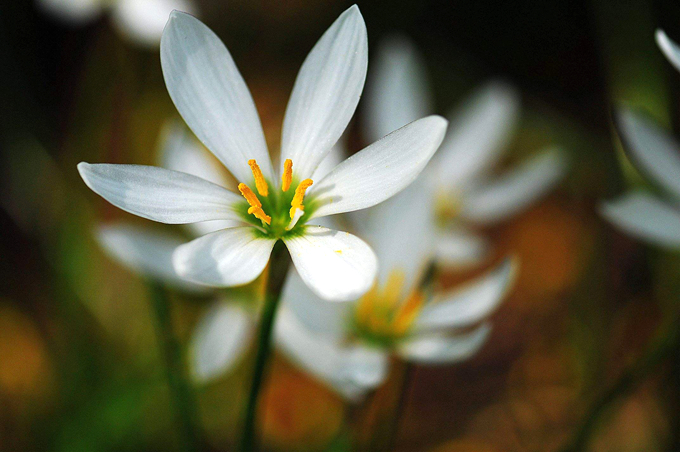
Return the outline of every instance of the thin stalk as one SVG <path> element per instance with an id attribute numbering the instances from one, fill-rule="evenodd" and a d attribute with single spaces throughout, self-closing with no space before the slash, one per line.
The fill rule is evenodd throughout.
<path id="1" fill-rule="evenodd" d="M 252 380 L 246 411 L 240 450 L 246 452 L 257 450 L 256 431 L 256 422 L 258 402 L 265 377 L 271 349 L 271 338 L 277 310 L 283 286 L 290 262 L 289 255 L 283 243 L 279 241 L 273 249 L 269 267 L 269 273 L 263 309 L 258 332 L 257 351 Z"/>
<path id="2" fill-rule="evenodd" d="M 412 364 L 408 362 L 405 362 L 401 371 L 400 389 L 397 403 L 392 415 L 392 419 L 388 426 L 388 431 L 386 435 L 387 440 L 385 450 L 389 451 L 394 449 L 398 437 L 399 427 L 407 402 L 410 389 L 410 384 L 413 378 L 414 368 Z"/>
<path id="3" fill-rule="evenodd" d="M 191 451 L 199 450 L 198 439 L 196 410 L 192 391 L 185 370 L 182 349 L 173 331 L 172 320 L 170 309 L 170 301 L 164 288 L 158 284 L 151 281 L 150 286 L 152 308 L 156 319 L 158 338 L 166 364 L 167 378 L 176 412 L 176 419 L 180 429 L 180 435 L 184 450 Z"/>
<path id="4" fill-rule="evenodd" d="M 413 365 L 398 358 L 392 358 L 390 375 L 386 384 L 374 393 L 361 422 L 363 429 L 362 435 L 357 438 L 357 449 L 364 451 L 387 451 L 392 450 L 397 436 L 399 423 L 407 400 L 407 395 L 413 371 Z"/>
<path id="5" fill-rule="evenodd" d="M 655 338 L 642 356 L 605 392 L 601 396 L 591 407 L 583 423 L 568 445 L 560 451 L 565 452 L 573 452 L 585 450 L 592 434 L 604 414 L 620 399 L 631 392 L 653 372 L 659 365 L 678 352 L 680 345 L 680 329 L 677 325 L 679 319 L 676 318 L 659 334 Z"/>

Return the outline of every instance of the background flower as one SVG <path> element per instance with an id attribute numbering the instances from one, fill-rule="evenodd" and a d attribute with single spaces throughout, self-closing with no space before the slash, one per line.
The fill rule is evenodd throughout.
<path id="1" fill-rule="evenodd" d="M 484 240 L 472 232 L 469 227 L 487 226 L 503 221 L 527 208 L 560 181 L 566 172 L 565 154 L 552 147 L 541 152 L 500 176 L 495 176 L 492 171 L 498 164 L 511 135 L 515 131 L 519 109 L 519 93 L 505 82 L 494 81 L 478 89 L 460 106 L 447 115 L 451 125 L 444 143 L 426 171 L 440 224 L 445 226 L 438 229 L 439 238 L 436 249 L 440 262 L 450 265 L 466 265 L 476 263 L 486 255 L 487 246 Z M 427 76 L 426 66 L 414 45 L 406 37 L 394 36 L 383 40 L 367 91 L 365 130 L 369 141 L 381 136 L 387 131 L 407 123 L 433 110 L 433 104 Z"/>
<path id="2" fill-rule="evenodd" d="M 142 46 L 149 47 L 158 46 L 163 29 L 171 12 L 177 10 L 197 15 L 197 8 L 192 0 L 37 0 L 40 7 L 50 14 L 70 24 L 77 25 L 85 24 L 94 20 L 109 9 L 113 24 L 124 37 Z"/>
<path id="3" fill-rule="evenodd" d="M 367 391 L 379 385 L 387 376 L 388 357 L 393 354 L 412 361 L 431 364 L 456 362 L 472 356 L 483 344 L 490 331 L 490 326 L 482 321 L 495 309 L 511 285 L 515 268 L 509 260 L 484 277 L 453 292 L 445 293 L 427 286 L 424 277 L 431 264 L 434 251 L 433 243 L 434 218 L 424 181 L 420 180 L 392 199 L 368 211 L 364 223 L 359 229 L 375 249 L 381 265 L 374 287 L 360 299 L 346 303 L 326 303 L 307 290 L 294 272 L 290 275 L 283 292 L 283 306 L 276 325 L 277 343 L 294 361 L 351 400 L 356 400 Z"/>

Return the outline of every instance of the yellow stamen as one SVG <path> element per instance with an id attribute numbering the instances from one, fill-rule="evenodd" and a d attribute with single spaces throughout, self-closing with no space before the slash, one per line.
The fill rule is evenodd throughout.
<path id="1" fill-rule="evenodd" d="M 383 289 L 383 294 L 381 299 L 384 307 L 388 310 L 390 310 L 396 307 L 400 297 L 405 277 L 404 272 L 399 270 L 391 270 Z"/>
<path id="2" fill-rule="evenodd" d="M 377 300 L 378 292 L 377 287 L 374 285 L 360 300 L 357 307 L 356 318 L 358 323 L 364 325 L 369 324 L 370 319 L 374 309 Z"/>
<path id="3" fill-rule="evenodd" d="M 265 214 L 262 208 L 262 204 L 257 197 L 249 187 L 245 183 L 241 183 L 237 186 L 239 190 L 251 207 L 248 210 L 248 214 L 253 214 L 257 218 L 266 223 L 269 224 L 271 223 L 271 217 Z"/>
<path id="4" fill-rule="evenodd" d="M 268 185 L 262 173 L 260 168 L 255 159 L 249 159 L 248 162 L 254 177 L 256 186 L 258 193 L 262 196 L 268 196 Z"/>
<path id="5" fill-rule="evenodd" d="M 424 295 L 418 291 L 414 291 L 401 306 L 394 319 L 393 324 L 393 332 L 397 335 L 402 335 L 406 333 L 413 323 L 424 302 Z"/>
<path id="6" fill-rule="evenodd" d="M 282 177 L 282 191 L 285 192 L 289 189 L 292 182 L 292 159 L 286 159 L 284 163 L 284 171 Z"/>
<path id="7" fill-rule="evenodd" d="M 307 188 L 313 184 L 313 181 L 310 179 L 306 179 L 301 182 L 296 189 L 294 196 L 291 202 L 291 208 L 289 212 L 290 218 L 293 219 L 296 211 L 298 209 L 304 210 L 304 205 L 302 204 Z"/>
<path id="8" fill-rule="evenodd" d="M 247 210 L 249 214 L 253 214 L 254 216 L 262 221 L 267 224 L 271 224 L 271 217 L 265 214 L 265 213 L 261 207 L 251 207 Z"/>

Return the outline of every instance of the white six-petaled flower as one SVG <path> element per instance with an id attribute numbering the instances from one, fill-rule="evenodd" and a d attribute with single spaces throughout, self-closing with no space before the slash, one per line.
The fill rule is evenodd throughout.
<path id="1" fill-rule="evenodd" d="M 210 29 L 194 17 L 175 11 L 171 15 L 161 40 L 161 62 L 168 91 L 182 117 L 195 134 L 217 157 L 239 182 L 240 195 L 198 177 L 182 172 L 148 166 L 80 163 L 78 167 L 82 178 L 91 189 L 121 209 L 151 220 L 172 224 L 182 224 L 215 220 L 231 220 L 243 222 L 245 226 L 229 228 L 208 234 L 178 248 L 174 254 L 175 269 L 181 277 L 196 283 L 214 286 L 234 286 L 251 282 L 264 270 L 275 242 L 282 240 L 288 248 L 295 267 L 306 284 L 320 297 L 331 300 L 348 300 L 361 295 L 370 288 L 377 270 L 377 259 L 369 246 L 356 236 L 307 223 L 322 217 L 366 208 L 386 200 L 410 184 L 424 168 L 444 138 L 447 122 L 442 117 L 430 116 L 413 122 L 393 132 L 339 164 L 318 182 L 313 181 L 314 171 L 340 137 L 355 110 L 364 84 L 367 67 L 367 43 L 366 28 L 358 8 L 354 6 L 343 13 L 315 45 L 300 69 L 287 109 L 283 126 L 280 171 L 275 175 L 253 100 L 226 47 Z"/>
<path id="2" fill-rule="evenodd" d="M 114 25 L 123 36 L 138 44 L 149 47 L 158 46 L 163 29 L 171 12 L 175 10 L 196 14 L 196 6 L 192 0 L 38 0 L 39 6 L 49 13 L 67 22 L 74 24 L 85 24 L 94 20 L 106 11 L 110 9 Z"/>
<path id="3" fill-rule="evenodd" d="M 252 339 L 256 323 L 257 291 L 240 291 L 218 290 L 189 282 L 178 275 L 172 263 L 172 256 L 176 248 L 185 243 L 179 237 L 161 232 L 155 229 L 119 222 L 98 226 L 96 234 L 99 243 L 110 256 L 131 270 L 148 278 L 161 282 L 182 292 L 208 297 L 208 302 L 204 313 L 199 319 L 190 341 L 189 350 L 189 369 L 194 380 L 201 385 L 228 373 L 240 362 Z M 168 169 L 186 172 L 224 187 L 230 184 L 208 156 L 207 151 L 200 146 L 184 127 L 172 120 L 163 129 L 160 149 L 159 166 Z M 239 224 L 228 220 L 216 220 L 184 225 L 190 235 L 196 237 L 225 228 L 237 226 Z M 337 165 L 340 153 L 334 149 L 322 162 L 314 173 L 314 178 L 321 178 Z"/>
<path id="4" fill-rule="evenodd" d="M 614 200 L 604 203 L 601 209 L 602 215 L 624 231 L 651 243 L 672 249 L 680 249 L 680 209 L 677 204 L 680 200 L 680 145 L 669 133 L 641 114 L 626 108 L 620 108 L 616 115 L 616 122 L 624 147 L 629 154 L 633 163 L 669 194 L 672 200 L 668 201 L 643 190 L 633 190 Z M 661 50 L 676 69 L 680 70 L 680 48 L 661 30 L 656 31 L 656 40 Z"/>
<path id="5" fill-rule="evenodd" d="M 375 284 L 369 292 L 359 299 L 343 303 L 331 303 L 322 301 L 306 287 L 293 271 L 288 277 L 275 329 L 276 344 L 293 361 L 350 400 L 357 400 L 367 391 L 379 385 L 387 375 L 388 356 L 395 353 L 404 359 L 424 363 L 452 363 L 470 357 L 482 346 L 490 331 L 489 323 L 485 319 L 498 305 L 510 287 L 517 267 L 510 258 L 485 276 L 454 292 L 431 291 L 422 286 L 424 276 L 434 256 L 433 230 L 436 226 L 431 198 L 422 178 L 392 199 L 371 209 L 359 229 L 376 252 L 381 264 Z"/>
<path id="6" fill-rule="evenodd" d="M 445 265 L 463 266 L 477 263 L 486 256 L 487 246 L 485 240 L 470 230 L 474 227 L 491 225 L 515 215 L 545 194 L 565 175 L 567 165 L 564 154 L 554 148 L 547 149 L 495 179 L 491 173 L 515 127 L 519 109 L 519 94 L 506 83 L 494 81 L 473 93 L 463 106 L 453 110 L 448 116 L 450 124 L 446 139 L 424 172 L 438 216 L 437 240 L 436 251 L 439 262 Z M 392 37 L 384 42 L 379 50 L 376 64 L 367 84 L 367 98 L 365 114 L 365 132 L 369 141 L 432 111 L 432 102 L 423 61 L 414 45 L 404 37 Z"/>

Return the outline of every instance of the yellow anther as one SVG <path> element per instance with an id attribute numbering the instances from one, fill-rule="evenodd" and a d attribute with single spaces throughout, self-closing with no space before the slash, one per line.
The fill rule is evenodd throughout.
<path id="1" fill-rule="evenodd" d="M 383 289 L 381 300 L 384 307 L 388 310 L 394 309 L 399 301 L 405 278 L 404 272 L 399 270 L 391 270 Z"/>
<path id="2" fill-rule="evenodd" d="M 271 223 L 271 217 L 265 214 L 262 208 L 262 204 L 257 197 L 249 187 L 245 183 L 241 183 L 237 186 L 239 190 L 251 207 L 250 206 L 248 210 L 248 214 L 253 214 L 257 218 L 266 223 L 269 224 Z"/>
<path id="3" fill-rule="evenodd" d="M 313 184 L 313 181 L 310 179 L 306 179 L 301 182 L 296 189 L 294 196 L 291 202 L 291 208 L 289 212 L 290 218 L 293 219 L 296 211 L 298 209 L 304 210 L 304 205 L 302 204 L 307 188 Z"/>
<path id="4" fill-rule="evenodd" d="M 286 159 L 284 163 L 284 171 L 282 177 L 282 191 L 287 192 L 292 182 L 292 159 Z"/>
<path id="5" fill-rule="evenodd" d="M 377 285 L 374 285 L 360 300 L 357 305 L 356 318 L 358 323 L 364 325 L 369 324 L 374 311 L 378 295 Z"/>
<path id="6" fill-rule="evenodd" d="M 262 173 L 260 168 L 255 159 L 249 159 L 248 162 L 254 177 L 257 191 L 262 196 L 268 196 L 268 185 Z"/>
<path id="7" fill-rule="evenodd" d="M 248 210 L 248 214 L 253 214 L 254 216 L 267 224 L 271 224 L 271 217 L 265 214 L 265 213 L 261 207 L 253 207 L 251 206 Z"/>
<path id="8" fill-rule="evenodd" d="M 248 202 L 250 206 L 255 207 L 261 207 L 262 205 L 258 198 L 248 186 L 243 183 L 238 184 L 238 188 L 241 193 Z"/>
<path id="9" fill-rule="evenodd" d="M 395 316 L 393 323 L 393 332 L 398 336 L 406 333 L 412 325 L 422 306 L 424 301 L 424 295 L 419 291 L 414 291 L 406 300 L 402 305 Z"/>

